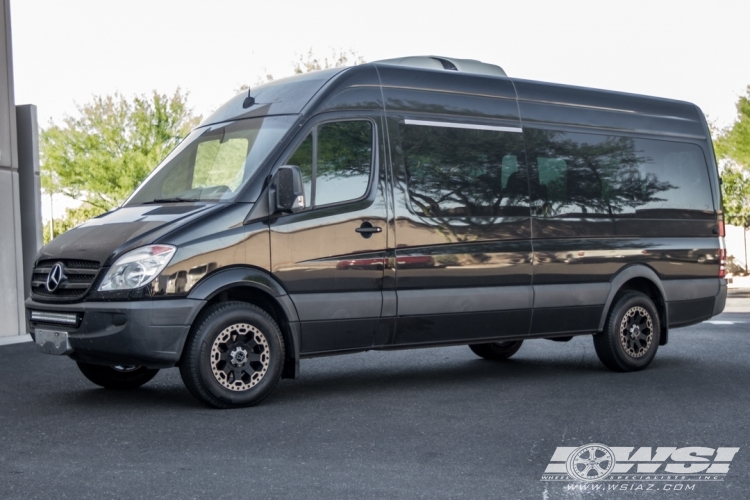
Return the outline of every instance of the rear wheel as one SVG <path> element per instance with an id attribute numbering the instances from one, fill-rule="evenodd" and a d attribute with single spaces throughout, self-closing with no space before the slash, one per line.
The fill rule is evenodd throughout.
<path id="1" fill-rule="evenodd" d="M 208 405 L 218 408 L 230 408 L 256 405 L 267 397 L 279 381 L 285 356 L 283 338 L 278 326 L 271 316 L 256 306 L 242 302 L 229 302 L 212 305 L 198 319 L 186 343 L 180 367 L 180 373 L 184 383 L 193 396 Z"/>
<path id="2" fill-rule="evenodd" d="M 105 388 L 112 389 L 126 390 L 138 388 L 152 379 L 158 373 L 159 369 L 151 369 L 141 366 L 106 366 L 77 362 L 78 367 L 85 377 L 93 383 Z"/>
<path id="3" fill-rule="evenodd" d="M 480 344 L 472 344 L 468 346 L 474 353 L 483 358 L 490 360 L 504 360 L 509 358 L 515 354 L 520 348 L 524 340 L 518 340 L 516 341 L 497 342 Z"/>
<path id="4" fill-rule="evenodd" d="M 652 300 L 646 295 L 641 292 L 631 290 L 619 293 L 615 298 L 608 314 L 604 331 L 594 335 L 594 346 L 600 361 L 609 369 L 622 372 L 642 370 L 652 362 L 658 348 L 661 329 L 660 319 L 656 308 Z"/>

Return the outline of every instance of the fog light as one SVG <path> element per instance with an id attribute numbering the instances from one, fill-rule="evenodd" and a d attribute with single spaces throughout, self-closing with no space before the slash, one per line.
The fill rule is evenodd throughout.
<path id="1" fill-rule="evenodd" d="M 72 325 L 76 325 L 78 321 L 78 315 L 74 313 L 60 313 L 36 311 L 31 311 L 31 320 L 38 322 L 54 323 Z"/>

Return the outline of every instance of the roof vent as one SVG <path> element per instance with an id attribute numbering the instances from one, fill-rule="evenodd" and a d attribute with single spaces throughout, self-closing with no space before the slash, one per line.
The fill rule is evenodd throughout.
<path id="1" fill-rule="evenodd" d="M 456 71 L 466 73 L 505 77 L 507 76 L 503 69 L 496 65 L 484 63 L 476 60 L 451 58 L 440 56 L 410 56 L 406 57 L 376 61 L 374 63 L 378 63 L 414 67 L 430 69 Z"/>

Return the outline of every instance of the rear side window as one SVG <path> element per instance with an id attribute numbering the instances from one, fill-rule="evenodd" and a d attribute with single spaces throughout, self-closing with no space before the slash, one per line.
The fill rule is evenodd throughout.
<path id="1" fill-rule="evenodd" d="M 406 171 L 409 196 L 412 208 L 418 214 L 430 217 L 528 216 L 528 182 L 524 159 L 524 147 L 522 133 L 494 130 L 459 128 L 447 124 L 443 126 L 403 124 L 401 130 L 401 144 Z"/>
<path id="2" fill-rule="evenodd" d="M 567 133 L 526 129 L 525 134 L 532 169 L 531 192 L 542 216 L 589 215 L 674 218 L 699 217 L 712 213 L 713 205 L 705 159 L 701 149 L 695 144 L 625 137 Z"/>
<path id="3" fill-rule="evenodd" d="M 307 207 L 315 207 L 356 200 L 363 197 L 367 192 L 371 175 L 373 152 L 373 131 L 371 122 L 362 120 L 327 123 L 317 126 L 299 146 L 286 163 L 300 167 L 302 174 L 305 192 L 305 202 Z"/>

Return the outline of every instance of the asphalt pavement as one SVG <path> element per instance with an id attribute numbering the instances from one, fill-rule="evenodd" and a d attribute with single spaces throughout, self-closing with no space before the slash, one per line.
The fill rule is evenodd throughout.
<path id="1" fill-rule="evenodd" d="M 283 382 L 261 406 L 238 410 L 212 410 L 201 405 L 187 393 L 176 369 L 164 370 L 140 390 L 114 393 L 88 383 L 69 359 L 40 354 L 32 343 L 0 346 L 0 498 L 143 499 L 358 498 L 465 498 L 469 499 L 642 498 L 744 499 L 750 497 L 750 430 L 748 424 L 750 373 L 750 299 L 734 294 L 729 311 L 708 323 L 671 331 L 669 345 L 660 348 L 652 365 L 643 372 L 623 374 L 610 372 L 599 363 L 588 335 L 563 343 L 541 340 L 527 341 L 512 360 L 498 363 L 479 359 L 466 347 L 368 353 L 303 360 L 300 380 Z M 677 480 L 602 482 L 611 491 L 582 489 L 579 483 L 541 481 L 556 447 L 577 447 L 596 442 L 612 447 L 740 447 L 722 480 L 696 481 Z"/>

